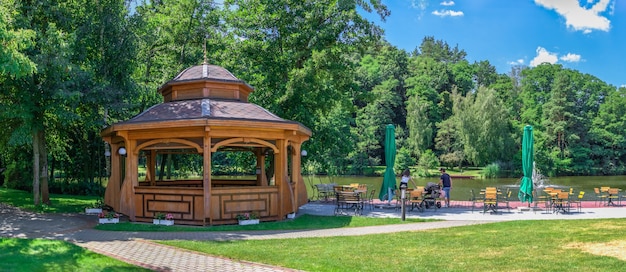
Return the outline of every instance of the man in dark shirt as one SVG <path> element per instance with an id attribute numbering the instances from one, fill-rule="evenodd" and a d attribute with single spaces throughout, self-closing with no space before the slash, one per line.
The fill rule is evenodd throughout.
<path id="1" fill-rule="evenodd" d="M 450 195 L 451 183 L 451 179 L 450 175 L 445 172 L 445 168 L 440 168 L 441 175 L 440 178 L 440 184 L 442 188 L 445 193 L 445 206 L 448 207 L 450 206 Z"/>

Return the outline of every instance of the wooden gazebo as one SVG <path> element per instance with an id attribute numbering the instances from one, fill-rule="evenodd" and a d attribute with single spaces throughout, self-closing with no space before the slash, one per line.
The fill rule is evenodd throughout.
<path id="1" fill-rule="evenodd" d="M 102 131 L 101 135 L 111 148 L 111 173 L 105 195 L 105 203 L 118 212 L 128 216 L 131 221 L 150 222 L 156 213 L 172 213 L 177 224 L 208 225 L 231 224 L 236 222 L 236 214 L 248 212 L 258 213 L 262 221 L 281 220 L 307 202 L 307 193 L 301 174 L 301 144 L 310 138 L 312 132 L 300 123 L 283 119 L 257 105 L 248 102 L 248 96 L 254 89 L 223 68 L 215 65 L 204 64 L 188 68 L 158 89 L 164 98 L 164 102 L 154 106 L 129 120 L 111 125 Z M 212 177 L 211 165 L 212 154 L 219 151 L 252 152 L 256 158 L 256 178 L 242 179 L 220 179 Z M 202 157 L 202 178 L 178 180 L 162 180 L 157 177 L 157 156 L 183 153 Z M 140 177 L 140 162 L 145 168 Z M 274 174 L 266 175 L 266 167 Z"/>

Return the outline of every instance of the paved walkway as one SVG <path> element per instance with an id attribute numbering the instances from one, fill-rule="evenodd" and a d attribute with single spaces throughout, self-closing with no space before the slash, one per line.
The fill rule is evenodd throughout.
<path id="1" fill-rule="evenodd" d="M 547 213 L 543 211 L 520 211 L 515 209 L 497 214 L 484 214 L 480 211 L 471 212 L 468 208 L 453 203 L 453 207 L 421 212 L 413 211 L 406 214 L 407 219 L 413 217 L 443 219 L 447 221 L 394 225 L 317 230 L 265 231 L 213 232 L 113 232 L 93 230 L 96 220 L 93 215 L 75 214 L 36 214 L 22 211 L 0 203 L 0 216 L 2 223 L 0 230 L 0 236 L 7 237 L 60 239 L 72 242 L 88 249 L 126 262 L 158 271 L 296 271 L 290 269 L 243 261 L 238 261 L 175 248 L 151 242 L 151 240 L 232 240 L 255 239 L 280 239 L 314 237 L 361 235 L 421 230 L 478 224 L 510 220 L 588 219 L 597 218 L 626 218 L 626 208 L 621 207 L 599 208 L 584 208 L 581 213 L 559 214 Z M 309 203 L 301 208 L 298 214 L 333 215 L 333 205 L 326 203 Z M 363 216 L 380 217 L 401 217 L 400 210 L 378 208 L 373 210 L 366 209 Z"/>

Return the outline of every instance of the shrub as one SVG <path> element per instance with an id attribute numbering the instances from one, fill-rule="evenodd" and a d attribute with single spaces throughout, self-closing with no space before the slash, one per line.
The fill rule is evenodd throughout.
<path id="1" fill-rule="evenodd" d="M 499 177 L 500 173 L 500 167 L 497 163 L 493 163 L 488 165 L 483 169 L 483 176 L 486 178 L 495 178 Z"/>

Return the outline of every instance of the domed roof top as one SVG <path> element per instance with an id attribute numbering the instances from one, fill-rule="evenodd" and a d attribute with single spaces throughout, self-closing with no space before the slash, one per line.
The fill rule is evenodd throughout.
<path id="1" fill-rule="evenodd" d="M 249 94 L 255 90 L 244 81 L 237 78 L 230 72 L 224 68 L 216 65 L 205 64 L 190 67 L 182 71 L 175 77 L 160 87 L 158 91 L 163 95 L 165 102 L 187 99 L 207 98 L 230 99 L 236 99 L 242 101 L 247 101 Z"/>
<path id="2" fill-rule="evenodd" d="M 175 82 L 203 79 L 207 79 L 223 81 L 227 81 L 244 82 L 238 79 L 234 75 L 224 68 L 216 65 L 204 64 L 201 65 L 193 66 L 186 69 L 181 72 L 169 82 L 177 81 Z"/>

